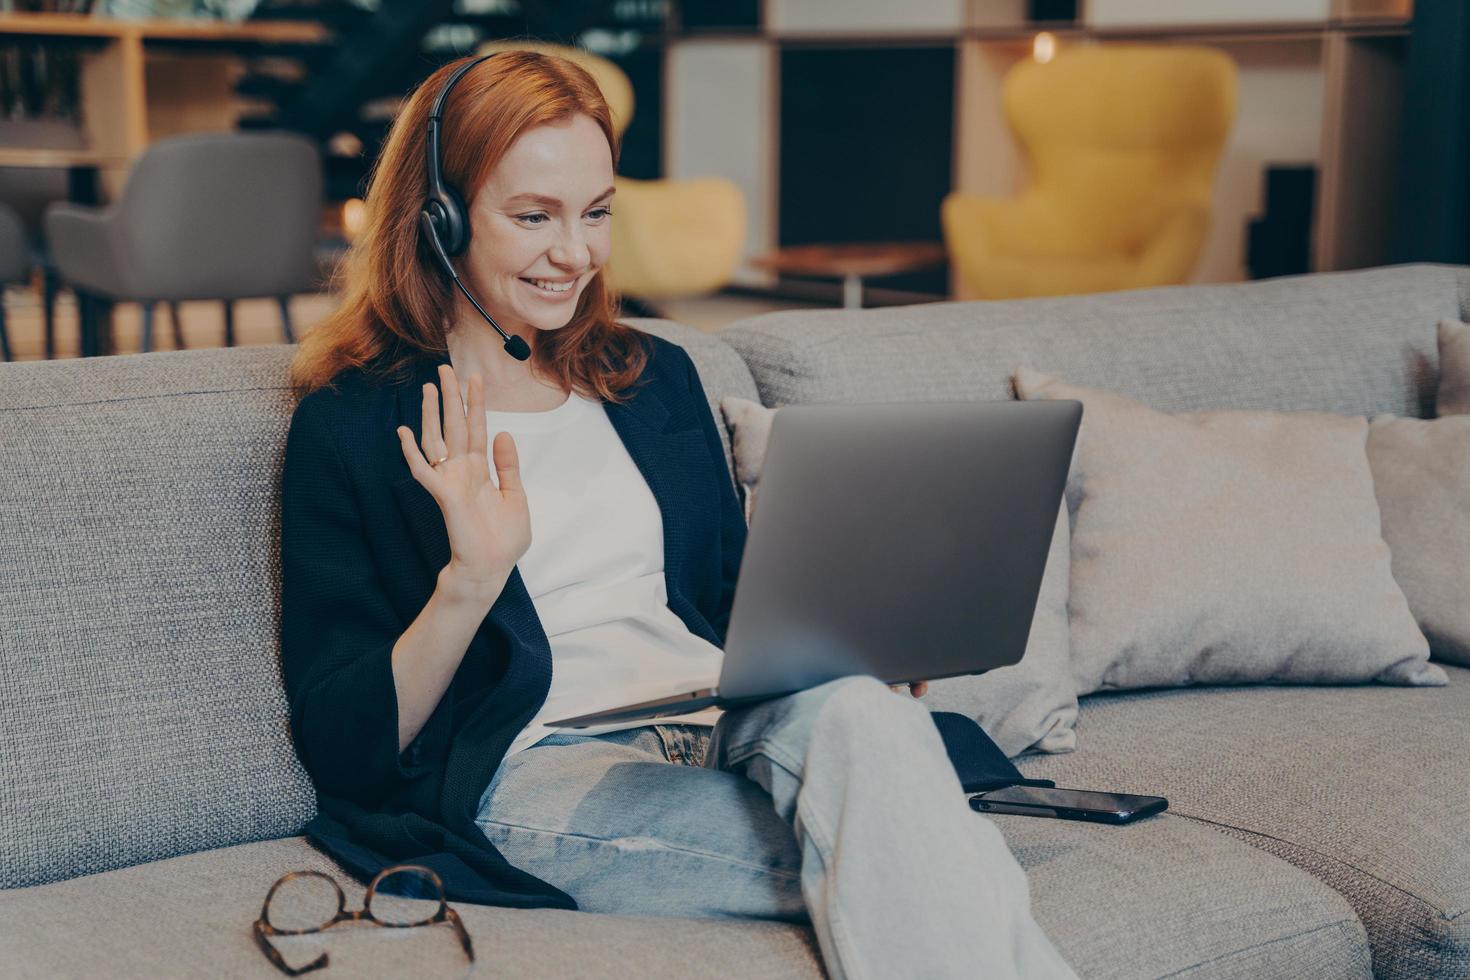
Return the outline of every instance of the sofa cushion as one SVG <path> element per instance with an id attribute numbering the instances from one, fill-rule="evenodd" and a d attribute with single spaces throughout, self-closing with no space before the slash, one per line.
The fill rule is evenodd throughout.
<path id="1" fill-rule="evenodd" d="M 1370 976 L 1369 953 L 1364 928 L 1340 894 L 1274 857 L 1250 853 L 1250 848 L 1205 826 L 1166 813 L 1128 826 L 1116 827 L 1025 816 L 991 815 L 1029 877 L 1035 918 L 1080 977 L 1097 980 L 1130 980 L 1134 978 L 1239 978 L 1293 980 L 1345 980 Z"/>
<path id="2" fill-rule="evenodd" d="M 7 942 L 5 975 L 13 980 L 94 976 L 169 976 L 281 978 L 255 943 L 250 928 L 274 879 L 291 870 L 314 869 L 328 873 L 342 886 L 350 908 L 360 908 L 365 889 L 301 836 L 205 852 L 34 888 L 0 892 L 0 914 L 7 936 L 27 937 L 23 943 Z M 611 975 L 679 979 L 694 976 L 777 978 L 822 977 L 813 936 L 803 927 L 775 923 L 712 921 L 698 923 L 548 910 L 523 911 L 453 902 L 474 942 L 477 976 L 505 977 L 603 978 Z M 466 975 L 468 964 L 448 925 L 401 930 L 351 923 L 320 934 L 274 939 L 289 965 L 299 966 L 326 951 L 330 958 L 326 977 L 454 977 Z"/>
<path id="3" fill-rule="evenodd" d="M 1015 373 L 1016 393 L 1026 400 L 1075 399 L 1085 407 L 1066 492 L 1073 519 L 1069 601 L 1071 654 L 1078 695 L 1103 690 L 1269 681 L 1340 684 L 1374 680 L 1388 684 L 1443 685 L 1445 681 L 1392 573 L 1367 453 L 1368 424 L 1364 418 L 1305 412 L 1244 412 L 1162 413 L 1115 393 L 1076 386 L 1025 367 Z"/>
<path id="4" fill-rule="evenodd" d="M 1009 397 L 1009 374 L 1017 363 L 1040 364 L 1075 383 L 1117 391 L 1166 412 L 1221 409 L 1312 410 L 1354 415 L 1429 416 L 1437 382 L 1436 322 L 1461 317 L 1462 296 L 1470 295 L 1470 268 L 1416 265 L 1235 284 L 1169 287 L 1109 294 L 1021 300 L 942 303 L 861 310 L 773 312 L 725 326 L 717 334 L 746 358 L 766 406 L 827 401 L 1002 399 Z"/>
<path id="5" fill-rule="evenodd" d="M 1130 828 L 1104 828 L 1022 817 L 993 817 L 1030 876 L 1036 918 L 1082 977 L 1101 979 L 1252 977 L 1336 980 L 1367 976 L 1367 944 L 1360 924 L 1338 894 L 1283 862 L 1190 821 L 1165 816 Z M 279 976 L 254 945 L 249 929 L 273 880 L 289 870 L 318 869 L 334 875 L 354 908 L 366 890 L 302 837 L 234 846 L 43 886 L 0 892 L 0 915 L 8 935 L 28 939 L 4 949 L 8 977 L 196 975 L 269 978 Z M 689 976 L 822 977 L 816 941 L 804 927 L 768 922 L 638 918 L 551 910 L 520 911 L 454 903 L 474 941 L 480 971 L 495 976 L 684 978 Z M 353 977 L 458 976 L 464 968 L 463 956 L 448 927 L 400 931 L 343 924 L 322 935 L 276 939 L 289 964 L 299 965 L 326 950 L 334 972 Z"/>
<path id="6" fill-rule="evenodd" d="M 0 609 L 0 786 L 0 887 L 29 885 L 203 849 L 297 833 L 315 813 L 315 796 L 289 740 L 287 705 L 278 664 L 279 476 L 292 403 L 285 382 L 289 347 L 257 347 L 0 364 Z"/>
<path id="7" fill-rule="evenodd" d="M 1470 976 L 1470 751 L 1470 669 L 1446 665 L 1450 686 L 1438 688 L 1336 687 L 1242 687 L 1098 695 L 1082 699 L 1078 750 L 1070 755 L 1035 757 L 1020 764 L 1027 777 L 1054 779 L 1064 786 L 1167 796 L 1172 814 L 1215 827 L 1313 873 L 1348 899 L 1367 928 L 1377 977 L 1405 978 Z"/>
<path id="8" fill-rule="evenodd" d="M 1381 518 L 1383 536 L 1391 551 L 1393 573 L 1436 658 L 1470 667 L 1470 415 L 1451 416 L 1430 420 L 1406 419 L 1385 415 L 1372 419 L 1367 446 Z"/>
<path id="9" fill-rule="evenodd" d="M 1438 339 L 1440 358 L 1440 372 L 1437 399 L 1437 413 L 1441 416 L 1470 414 L 1470 325 L 1456 320 L 1443 320 L 1438 325 Z"/>

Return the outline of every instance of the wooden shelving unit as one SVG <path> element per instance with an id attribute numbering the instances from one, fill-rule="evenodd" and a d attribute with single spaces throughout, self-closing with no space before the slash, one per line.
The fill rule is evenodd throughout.
<path id="1" fill-rule="evenodd" d="M 83 52 L 81 84 L 82 122 L 86 144 L 83 150 L 14 146 L 0 149 L 0 166 L 57 167 L 98 167 L 105 197 L 116 193 L 131 160 L 155 139 L 181 132 L 233 129 L 241 104 L 232 85 L 239 71 L 237 52 L 252 45 L 289 42 L 310 43 L 326 39 L 322 26 L 313 23 L 248 21 L 242 23 L 170 20 L 129 20 L 77 14 L 0 13 L 0 40 L 23 38 L 74 46 Z"/>
<path id="2" fill-rule="evenodd" d="M 1226 50 L 1241 69 L 1237 123 L 1218 171 L 1213 223 L 1194 281 L 1232 281 L 1244 278 L 1246 225 L 1264 211 L 1264 170 L 1271 165 L 1310 165 L 1318 169 L 1312 235 L 1313 268 L 1320 271 L 1361 267 L 1390 261 L 1388 232 L 1413 0 L 1331 0 L 1317 19 L 1225 20 L 1235 9 L 1269 9 L 1261 3 L 1231 3 L 1214 22 L 1090 24 L 1087 10 L 1104 0 L 1081 0 L 1078 20 L 1064 23 L 1026 23 L 1026 0 L 915 0 L 898 14 L 879 0 L 845 0 L 841 13 L 818 19 L 812 0 L 765 0 L 763 25 L 684 34 L 673 31 L 654 40 L 664 48 L 670 87 L 665 104 L 665 171 L 673 177 L 720 173 L 740 182 L 752 211 L 748 249 L 757 253 L 776 244 L 778 197 L 780 53 L 791 49 L 954 46 L 955 50 L 952 187 L 976 194 L 1008 196 L 1023 188 L 1024 168 L 1001 108 L 1001 82 L 1009 68 L 1030 55 L 1036 34 L 1049 31 L 1059 46 L 1126 43 L 1203 44 Z M 716 123 L 694 107 L 701 101 L 722 106 Z M 1161 15 L 1177 15 L 1185 0 L 1159 1 Z M 936 12 L 942 6 L 956 21 L 945 28 Z M 804 7 L 793 14 L 777 8 L 787 4 Z M 924 9 L 905 25 L 911 7 Z M 881 138 L 881 120 L 875 120 L 874 138 Z M 956 277 L 951 292 L 965 296 Z"/>

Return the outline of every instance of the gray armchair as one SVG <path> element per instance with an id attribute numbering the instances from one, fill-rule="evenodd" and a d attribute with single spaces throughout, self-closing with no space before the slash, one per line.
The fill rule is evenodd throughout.
<path id="1" fill-rule="evenodd" d="M 55 267 L 76 292 L 82 312 L 83 355 L 100 353 L 99 332 L 110 342 L 110 306 L 117 301 L 139 301 L 143 310 L 142 351 L 151 350 L 154 305 L 157 301 L 220 300 L 225 302 L 225 344 L 233 347 L 233 300 L 252 297 L 275 297 L 280 304 L 285 342 L 294 342 L 287 298 L 312 286 L 317 273 L 313 250 L 320 224 L 321 166 L 317 147 L 304 137 L 283 133 L 222 133 L 171 138 L 153 143 L 134 164 L 118 202 L 103 209 L 56 203 L 46 211 L 46 231 Z"/>
<path id="2" fill-rule="evenodd" d="M 31 264 L 31 256 L 23 223 L 18 213 L 8 205 L 0 204 L 0 289 L 4 284 L 23 281 L 27 278 Z M 7 329 L 3 295 L 0 295 L 0 359 L 12 361 L 12 352 Z"/>

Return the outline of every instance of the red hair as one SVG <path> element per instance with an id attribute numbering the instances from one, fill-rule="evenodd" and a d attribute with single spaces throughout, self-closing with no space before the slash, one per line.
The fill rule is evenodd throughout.
<path id="1" fill-rule="evenodd" d="M 447 354 L 446 329 L 457 307 L 453 287 L 423 238 L 418 223 L 427 188 L 426 151 L 428 114 L 448 75 L 469 59 L 460 59 L 440 67 L 414 91 L 394 121 L 374 168 L 365 203 L 365 223 L 338 275 L 345 300 L 335 312 L 304 335 L 290 367 L 290 382 L 298 398 L 327 385 L 345 368 L 362 368 L 374 376 L 407 378 L 412 362 L 422 356 Z M 615 164 L 621 150 L 607 103 L 592 75 L 566 59 L 525 50 L 504 51 L 467 72 L 451 91 L 444 110 L 442 165 L 445 180 L 470 199 L 521 134 L 536 126 L 561 121 L 579 113 L 591 117 L 605 133 Z M 618 302 L 600 269 L 586 286 L 567 326 L 535 335 L 530 363 L 537 373 L 585 396 L 613 402 L 640 376 L 648 356 L 634 329 L 615 322 Z"/>

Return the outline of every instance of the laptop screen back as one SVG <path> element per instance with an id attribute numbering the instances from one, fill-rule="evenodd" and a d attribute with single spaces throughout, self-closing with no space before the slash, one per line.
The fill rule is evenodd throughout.
<path id="1" fill-rule="evenodd" d="M 1024 653 L 1082 408 L 1076 401 L 820 404 L 783 407 L 775 416 L 726 639 L 720 695 L 731 698 L 799 690 L 848 674 L 867 673 L 891 683 L 975 673 L 1015 663 Z"/>

